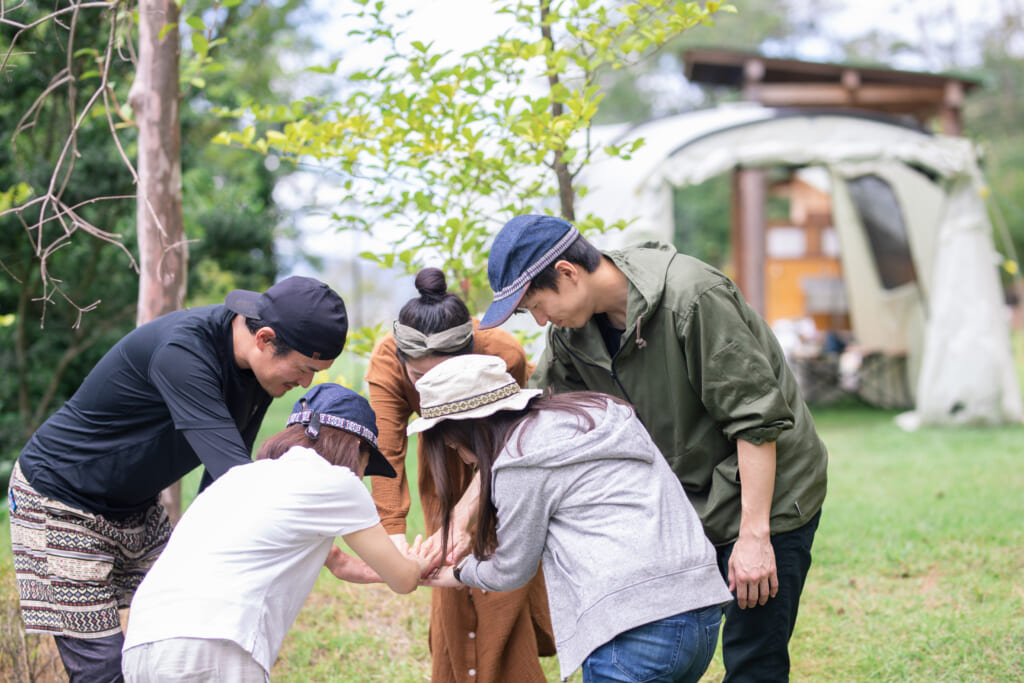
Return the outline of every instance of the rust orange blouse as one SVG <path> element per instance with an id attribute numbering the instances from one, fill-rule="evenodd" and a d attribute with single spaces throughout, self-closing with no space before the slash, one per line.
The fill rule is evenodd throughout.
<path id="1" fill-rule="evenodd" d="M 539 571 L 527 585 L 517 590 L 499 593 L 487 593 L 473 589 L 431 588 L 430 647 L 432 658 L 431 683 L 547 683 L 538 657 L 554 655 L 555 650 L 543 574 Z M 380 449 L 397 471 L 397 478 L 372 477 L 373 496 L 384 527 L 389 534 L 405 533 L 411 499 L 405 464 L 407 445 L 406 428 L 411 417 L 420 411 L 419 396 L 397 357 L 394 336 L 389 333 L 372 351 L 366 379 L 369 387 L 370 402 L 376 413 Z M 500 329 L 474 331 L 474 353 L 503 357 L 512 376 L 523 386 L 535 366 L 527 360 L 524 350 L 511 334 Z M 420 457 L 418 486 L 427 535 L 432 533 L 440 526 L 439 503 L 431 473 Z M 453 454 L 447 461 L 448 475 L 456 499 L 460 498 L 473 477 L 473 469 Z"/>
<path id="2" fill-rule="evenodd" d="M 372 477 L 373 494 L 383 526 L 389 534 L 405 533 L 406 519 L 411 503 L 410 490 L 405 468 L 407 445 L 406 428 L 413 414 L 418 414 L 420 408 L 419 395 L 398 358 L 394 336 L 389 332 L 377 345 L 372 352 L 366 377 L 371 405 L 376 413 L 380 449 L 396 470 L 397 478 Z M 476 330 L 474 334 L 474 353 L 501 357 L 506 363 L 509 373 L 524 387 L 532 368 L 522 347 L 511 334 L 501 329 Z M 437 504 L 432 477 L 420 460 L 418 485 L 428 535 L 436 530 L 439 524 Z M 472 468 L 453 457 L 449 473 L 457 499 L 469 484 L 473 473 Z M 474 319 L 474 329 L 479 324 Z"/>

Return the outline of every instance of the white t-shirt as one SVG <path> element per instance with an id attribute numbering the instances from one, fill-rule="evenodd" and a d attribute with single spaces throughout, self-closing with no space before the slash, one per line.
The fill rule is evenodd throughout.
<path id="1" fill-rule="evenodd" d="M 374 503 L 362 480 L 346 467 L 332 466 L 312 449 L 293 447 L 277 460 L 262 460 L 230 469 L 197 497 L 176 526 L 165 550 L 141 584 L 132 601 L 124 649 L 164 639 L 182 637 L 232 640 L 252 654 L 253 658 L 270 672 L 287 632 L 312 589 L 335 538 L 371 527 L 380 522 Z"/>

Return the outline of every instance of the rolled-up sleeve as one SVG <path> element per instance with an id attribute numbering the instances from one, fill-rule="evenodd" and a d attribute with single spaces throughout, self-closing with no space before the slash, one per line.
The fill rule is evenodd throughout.
<path id="1" fill-rule="evenodd" d="M 683 340 L 684 352 L 689 360 L 687 370 L 691 384 L 698 392 L 707 411 L 718 423 L 727 437 L 733 440 L 740 439 L 756 444 L 777 440 L 782 431 L 793 428 L 794 417 L 777 378 L 778 371 L 745 319 L 746 307 L 736 292 L 726 285 L 718 285 L 703 292 L 679 320 L 677 334 Z"/>

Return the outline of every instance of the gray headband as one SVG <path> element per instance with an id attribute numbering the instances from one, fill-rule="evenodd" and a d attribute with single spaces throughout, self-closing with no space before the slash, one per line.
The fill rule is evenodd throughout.
<path id="1" fill-rule="evenodd" d="M 471 319 L 463 324 L 427 336 L 414 328 L 395 321 L 393 328 L 396 345 L 400 352 L 410 358 L 417 359 L 435 353 L 451 353 L 462 349 L 471 341 L 473 334 L 473 323 Z"/>

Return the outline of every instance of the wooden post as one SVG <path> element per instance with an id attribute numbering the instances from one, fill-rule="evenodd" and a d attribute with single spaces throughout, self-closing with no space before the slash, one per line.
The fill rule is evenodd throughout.
<path id="1" fill-rule="evenodd" d="M 962 117 L 961 113 L 964 99 L 963 85 L 960 81 L 948 80 L 945 85 L 943 99 L 940 111 L 940 123 L 943 134 L 951 136 L 962 136 Z"/>
<path id="2" fill-rule="evenodd" d="M 762 317 L 766 313 L 764 276 L 766 255 L 765 250 L 765 210 L 766 194 L 764 170 L 739 168 L 733 172 L 733 215 L 731 241 L 736 282 L 747 301 Z"/>

